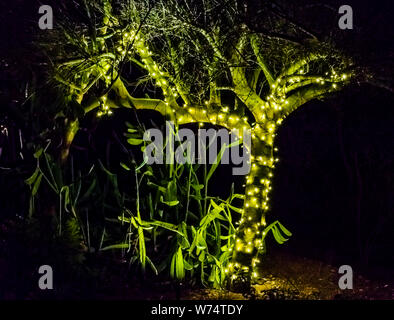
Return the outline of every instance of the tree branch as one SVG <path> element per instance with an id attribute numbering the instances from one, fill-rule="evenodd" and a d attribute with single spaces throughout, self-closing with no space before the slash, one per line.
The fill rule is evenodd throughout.
<path id="1" fill-rule="evenodd" d="M 258 44 L 258 36 L 255 34 L 254 33 L 251 37 L 251 45 L 255 55 L 257 59 L 257 61 L 265 76 L 270 86 L 273 84 L 274 80 L 272 74 L 268 68 L 260 52 Z"/>

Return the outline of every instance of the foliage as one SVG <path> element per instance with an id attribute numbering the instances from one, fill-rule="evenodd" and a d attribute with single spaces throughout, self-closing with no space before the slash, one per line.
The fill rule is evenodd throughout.
<path id="1" fill-rule="evenodd" d="M 124 242 L 106 246 L 101 250 L 120 249 L 128 255 L 130 264 L 138 262 L 143 271 L 147 264 L 155 274 L 164 271 L 169 272 L 170 276 L 180 281 L 187 279 L 195 281 L 198 276 L 202 284 L 218 287 L 223 286 L 227 275 L 235 241 L 235 224 L 239 223 L 242 209 L 236 206 L 244 199 L 243 195 L 232 192 L 226 200 L 210 197 L 207 193 L 209 180 L 220 162 L 223 152 L 219 152 L 215 164 L 210 166 L 194 164 L 190 161 L 184 164 L 174 163 L 174 164 L 146 166 L 144 161 L 139 167 L 130 160 L 130 165 L 121 162 L 121 167 L 129 173 L 131 179 L 135 178 L 136 190 L 136 199 L 132 199 L 130 208 L 127 197 L 123 197 L 122 208 L 122 215 L 118 217 L 122 224 L 128 226 Z M 262 236 L 262 242 L 271 229 L 275 239 L 279 243 L 286 241 L 282 234 L 291 235 L 277 220 L 265 229 Z M 130 145 L 135 145 L 137 140 L 142 145 L 140 137 L 144 130 L 128 123 L 129 127 L 127 135 Z M 117 176 L 103 167 L 117 193 Z M 170 145 L 165 143 L 163 154 Z M 224 144 L 222 150 L 229 147 Z M 173 136 L 178 133 L 172 132 Z"/>

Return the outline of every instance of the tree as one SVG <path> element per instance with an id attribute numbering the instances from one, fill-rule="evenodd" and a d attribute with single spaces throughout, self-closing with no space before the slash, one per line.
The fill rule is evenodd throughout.
<path id="1" fill-rule="evenodd" d="M 352 61 L 329 41 L 323 41 L 288 15 L 278 2 L 271 1 L 252 8 L 247 1 L 227 0 L 184 1 L 170 0 L 132 0 L 124 1 L 96 0 L 87 2 L 83 1 L 73 3 L 74 9 L 84 13 L 78 19 L 64 13 L 61 27 L 53 30 L 51 41 L 46 43 L 47 52 L 54 62 L 51 75 L 63 93 L 66 101 L 63 110 L 65 121 L 64 142 L 60 157 L 62 162 L 66 161 L 72 141 L 79 128 L 79 120 L 87 113 L 96 111 L 98 116 L 111 114 L 115 108 L 153 109 L 159 112 L 178 126 L 194 122 L 215 124 L 231 130 L 250 130 L 252 138 L 250 153 L 251 171 L 246 178 L 244 207 L 237 233 L 232 262 L 229 267 L 234 280 L 239 274 L 253 275 L 258 255 L 265 248 L 261 233 L 266 225 L 265 217 L 269 209 L 269 196 L 274 169 L 277 161 L 274 140 L 279 127 L 287 116 L 312 99 L 322 98 L 341 89 L 358 76 Z M 141 98 L 131 95 L 133 88 L 138 90 L 143 86 L 142 91 L 153 96 Z M 250 19 L 250 10 L 258 10 L 258 19 Z M 132 72 L 126 72 L 126 67 L 131 67 Z M 129 84 L 140 75 L 136 82 Z M 65 13 L 70 9 L 63 7 Z"/>

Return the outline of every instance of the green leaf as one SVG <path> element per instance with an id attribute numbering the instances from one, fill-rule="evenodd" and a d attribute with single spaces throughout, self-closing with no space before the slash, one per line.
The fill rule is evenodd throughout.
<path id="1" fill-rule="evenodd" d="M 203 250 L 207 248 L 207 244 L 205 238 L 200 234 L 202 233 L 198 232 L 197 239 L 197 248 L 201 250 Z"/>
<path id="2" fill-rule="evenodd" d="M 147 167 L 149 168 L 144 172 L 144 175 L 153 176 L 155 175 L 153 173 L 151 167 Z"/>
<path id="3" fill-rule="evenodd" d="M 279 244 L 283 244 L 285 241 L 289 241 L 282 235 L 282 231 L 285 235 L 290 236 L 291 236 L 291 232 L 288 230 L 282 225 L 281 225 L 279 221 L 272 222 L 269 226 L 264 229 L 262 240 L 264 241 L 264 239 L 269 231 L 271 231 L 275 239 Z"/>
<path id="4" fill-rule="evenodd" d="M 168 183 L 166 192 L 164 195 L 166 201 L 172 201 L 177 200 L 177 185 L 175 180 L 172 180 Z"/>
<path id="5" fill-rule="evenodd" d="M 228 220 L 218 213 L 225 210 L 224 209 L 222 206 L 223 205 L 222 203 L 219 207 L 211 198 L 211 205 L 215 208 L 210 210 L 209 210 L 207 215 L 200 221 L 200 227 L 202 230 L 206 229 L 211 222 L 215 219 L 219 219 L 225 221 L 227 221 Z"/>
<path id="6" fill-rule="evenodd" d="M 182 249 L 186 249 L 190 248 L 190 243 L 186 237 L 184 235 L 181 240 L 181 244 L 180 245 Z"/>
<path id="7" fill-rule="evenodd" d="M 238 208 L 229 204 L 227 204 L 228 207 L 235 212 L 240 213 L 238 214 L 243 214 L 243 210 L 242 208 Z"/>
<path id="8" fill-rule="evenodd" d="M 275 239 L 279 244 L 283 244 L 283 242 L 284 242 L 282 238 L 278 232 L 276 226 L 274 226 L 271 230 Z"/>
<path id="9" fill-rule="evenodd" d="M 231 198 L 231 201 L 229 202 L 232 202 L 234 198 L 242 199 L 243 200 L 245 199 L 245 195 L 239 194 L 233 194 Z"/>
<path id="10" fill-rule="evenodd" d="M 175 206 L 180 203 L 179 202 L 178 200 L 169 201 L 165 201 L 163 198 L 163 196 L 161 196 L 160 199 L 161 202 L 171 207 L 174 206 Z"/>
<path id="11" fill-rule="evenodd" d="M 223 145 L 216 158 L 214 163 L 212 164 L 210 169 L 207 175 L 206 180 L 206 181 L 210 181 L 209 180 L 220 163 L 222 157 L 226 149 L 227 144 L 223 144 Z"/>
<path id="12" fill-rule="evenodd" d="M 149 257 L 147 256 L 146 255 L 146 260 L 149 265 L 155 274 L 156 275 L 158 275 L 158 271 L 156 267 Z"/>
<path id="13" fill-rule="evenodd" d="M 224 143 L 216 158 L 209 171 L 206 178 L 206 181 L 210 181 L 209 180 L 213 174 L 220 163 L 221 160 L 226 149 L 234 146 L 240 144 L 240 140 L 238 140 L 234 142 L 228 145 L 227 145 Z"/>
<path id="14" fill-rule="evenodd" d="M 127 249 L 129 248 L 129 244 L 127 243 L 119 243 L 121 244 L 116 244 L 108 246 L 105 247 L 100 250 L 103 251 L 115 249 Z"/>
<path id="15" fill-rule="evenodd" d="M 185 275 L 185 271 L 184 264 L 183 256 L 181 247 L 178 247 L 177 251 L 173 254 L 171 262 L 170 272 L 170 276 L 179 280 L 183 279 Z"/>
<path id="16" fill-rule="evenodd" d="M 214 207 L 214 211 L 213 209 L 212 211 L 215 216 L 215 218 L 217 218 L 225 221 L 228 219 L 226 219 L 221 215 L 218 213 L 225 210 L 224 209 L 223 204 L 219 205 L 217 205 L 211 198 L 210 204 Z"/>
<path id="17" fill-rule="evenodd" d="M 86 199 L 90 196 L 94 189 L 97 183 L 97 179 L 95 178 L 94 178 L 91 184 L 86 192 L 80 199 L 80 201 L 82 201 Z"/>
<path id="18" fill-rule="evenodd" d="M 278 225 L 284 234 L 288 236 L 288 237 L 292 236 L 292 233 L 287 229 L 278 221 Z"/>
<path id="19" fill-rule="evenodd" d="M 210 275 L 208 279 L 209 282 L 214 282 L 215 280 L 215 275 L 216 271 L 215 273 L 216 266 L 215 266 L 213 267 L 212 267 Z"/>
<path id="20" fill-rule="evenodd" d="M 64 197 L 64 206 L 66 210 L 66 212 L 70 212 L 68 210 L 68 206 L 70 203 L 70 190 L 68 186 L 63 186 L 61 189 L 59 195 L 64 194 L 63 199 Z"/>
<path id="21" fill-rule="evenodd" d="M 32 192 L 33 197 L 38 191 L 38 189 L 40 185 L 42 178 L 42 173 L 40 173 L 34 183 L 32 191 Z"/>
<path id="22" fill-rule="evenodd" d="M 160 192 L 165 193 L 166 191 L 167 190 L 163 187 L 149 181 L 148 180 L 147 185 L 150 186 L 157 188 Z"/>
<path id="23" fill-rule="evenodd" d="M 177 253 L 174 253 L 171 260 L 170 270 L 170 274 L 171 278 L 175 278 L 176 272 L 176 259 Z"/>
<path id="24" fill-rule="evenodd" d="M 202 251 L 200 255 L 199 256 L 198 260 L 202 263 L 205 261 L 205 251 Z"/>
<path id="25" fill-rule="evenodd" d="M 39 168 L 36 168 L 36 169 L 32 175 L 28 178 L 25 181 L 26 184 L 31 185 L 34 183 L 40 171 Z"/>
<path id="26" fill-rule="evenodd" d="M 146 253 L 145 240 L 143 230 L 140 226 L 138 229 L 138 234 L 139 252 L 139 257 L 141 265 L 143 270 L 145 270 L 146 258 Z"/>
<path id="27" fill-rule="evenodd" d="M 184 236 L 183 233 L 178 230 L 178 226 L 177 226 L 173 224 L 161 221 L 155 220 L 153 221 L 146 222 L 146 224 L 157 226 L 161 227 L 166 229 L 177 233 L 183 236 Z"/>
<path id="28" fill-rule="evenodd" d="M 35 152 L 33 156 L 35 157 L 33 158 L 39 159 L 42 154 L 44 149 L 42 148 L 41 148 Z"/>
<path id="29" fill-rule="evenodd" d="M 130 171 L 130 168 L 125 164 L 121 162 L 120 163 L 120 164 L 125 170 Z"/>
<path id="30" fill-rule="evenodd" d="M 149 158 L 144 156 L 144 160 L 143 161 L 136 169 L 137 172 L 143 167 L 147 164 L 148 160 L 148 159 Z"/>
<path id="31" fill-rule="evenodd" d="M 204 187 L 204 185 L 202 184 L 193 184 L 195 183 L 191 184 L 191 187 L 197 191 L 203 189 Z"/>
<path id="32" fill-rule="evenodd" d="M 184 260 L 183 263 L 184 261 L 184 266 L 185 270 L 191 271 L 193 269 L 193 265 L 188 262 L 189 261 Z"/>
<path id="33" fill-rule="evenodd" d="M 182 280 L 183 279 L 185 275 L 184 262 L 183 258 L 182 249 L 180 246 L 178 249 L 176 261 L 176 275 L 177 279 L 178 279 Z"/>
<path id="34" fill-rule="evenodd" d="M 142 144 L 144 140 L 142 139 L 129 138 L 128 140 L 127 138 L 127 142 L 132 145 L 138 145 Z"/>

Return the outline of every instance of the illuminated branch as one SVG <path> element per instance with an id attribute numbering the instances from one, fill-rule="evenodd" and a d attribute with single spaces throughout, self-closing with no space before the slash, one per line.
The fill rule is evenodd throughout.
<path id="1" fill-rule="evenodd" d="M 314 61 L 320 59 L 324 60 L 328 56 L 326 54 L 316 53 L 309 53 L 307 56 L 299 60 L 294 62 L 286 69 L 279 75 L 278 79 L 282 79 L 283 77 L 291 75 L 295 73 L 301 69 L 303 67 L 309 63 Z"/>
<path id="2" fill-rule="evenodd" d="M 191 102 L 186 92 L 191 90 L 189 89 L 191 88 L 186 88 L 185 84 L 181 82 L 179 78 L 181 73 L 180 68 L 178 61 L 178 57 L 176 55 L 176 51 L 172 45 L 172 44 L 171 40 L 167 37 L 167 41 L 170 47 L 170 53 L 171 57 L 170 61 L 172 66 L 173 66 L 175 72 L 175 76 L 171 76 L 171 81 L 174 83 L 179 94 L 185 103 L 186 104 L 190 104 Z"/>
<path id="3" fill-rule="evenodd" d="M 217 57 L 224 61 L 228 61 L 227 60 L 220 50 L 218 46 L 216 40 L 215 42 L 215 37 L 212 37 L 208 32 L 203 29 L 192 26 L 193 30 L 197 30 L 199 32 L 204 36 L 211 47 L 214 51 Z"/>
<path id="4" fill-rule="evenodd" d="M 335 83 L 333 84 L 329 82 L 321 84 L 320 86 L 304 87 L 298 90 L 285 100 L 288 100 L 289 109 L 287 109 L 287 113 L 293 111 L 300 106 L 312 100 L 336 91 L 338 91 L 344 87 L 349 81 L 344 81 L 341 83 Z"/>
<path id="5" fill-rule="evenodd" d="M 246 68 L 240 64 L 244 62 L 242 55 L 247 41 L 247 37 L 244 33 L 240 38 L 236 47 L 233 56 L 231 63 L 234 65 L 229 67 L 231 74 L 234 87 L 234 91 L 238 98 L 246 105 L 248 109 L 252 112 L 256 119 L 262 118 L 262 116 L 266 117 L 270 117 L 273 115 L 269 112 L 266 112 L 262 109 L 265 109 L 266 103 L 253 89 L 249 84 L 246 78 Z"/>
<path id="6" fill-rule="evenodd" d="M 272 85 L 274 81 L 273 77 L 266 64 L 261 54 L 260 53 L 258 41 L 259 39 L 257 35 L 255 34 L 254 33 L 251 37 L 251 45 L 254 53 L 257 59 L 257 61 L 267 80 L 270 86 Z"/>
<path id="7" fill-rule="evenodd" d="M 266 103 L 249 85 L 246 78 L 245 73 L 245 67 L 230 67 L 232 78 L 234 85 L 234 91 L 237 96 L 248 108 L 252 112 L 255 117 L 258 117 L 262 112 L 262 110 Z"/>
<path id="8" fill-rule="evenodd" d="M 287 80 L 283 80 L 287 82 L 285 84 L 283 92 L 286 94 L 301 87 L 312 84 L 319 84 L 332 83 L 330 84 L 340 83 L 344 81 L 348 76 L 346 75 L 338 76 L 324 77 L 316 75 L 312 76 L 299 76 L 291 77 Z"/>
<path id="9" fill-rule="evenodd" d="M 113 53 L 107 52 L 109 53 L 105 53 L 98 55 L 100 56 L 96 56 L 88 58 L 74 59 L 63 62 L 58 65 L 58 68 L 62 68 L 63 67 L 81 63 L 85 63 L 89 61 L 100 61 L 106 58 L 108 58 L 115 61 L 116 57 Z"/>
<path id="10" fill-rule="evenodd" d="M 148 46 L 145 42 L 141 34 L 137 35 L 132 32 L 128 33 L 124 33 L 124 37 L 128 37 L 135 40 L 134 45 L 135 49 L 139 55 L 141 59 L 141 63 L 145 66 L 145 68 L 149 73 L 150 77 L 155 81 L 155 85 L 161 88 L 166 101 L 173 105 L 177 105 L 176 99 L 178 92 L 171 87 L 166 78 L 165 74 L 153 59 L 152 54 Z"/>

